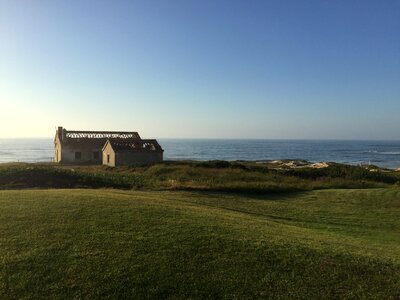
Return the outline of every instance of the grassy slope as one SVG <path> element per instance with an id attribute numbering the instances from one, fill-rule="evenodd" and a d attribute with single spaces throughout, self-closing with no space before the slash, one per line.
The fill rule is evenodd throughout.
<path id="1" fill-rule="evenodd" d="M 253 298 L 260 297 L 317 299 L 326 298 L 399 298 L 400 292 L 400 188 L 356 190 L 325 190 L 274 196 L 244 196 L 229 194 L 158 191 L 136 192 L 112 190 L 46 190 L 0 191 L 0 254 L 2 258 L 0 272 L 0 297 L 82 297 L 87 298 L 111 296 L 118 297 L 128 296 L 162 298 Z"/>

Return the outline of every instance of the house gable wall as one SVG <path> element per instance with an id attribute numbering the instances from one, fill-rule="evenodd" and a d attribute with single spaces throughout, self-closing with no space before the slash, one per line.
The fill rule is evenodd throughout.
<path id="1" fill-rule="evenodd" d="M 61 143 L 57 135 L 56 135 L 54 143 L 55 143 L 54 154 L 54 162 L 59 163 L 61 162 L 62 156 L 62 150 Z"/>
<path id="2" fill-rule="evenodd" d="M 110 143 L 108 142 L 107 142 L 103 149 L 102 154 L 102 161 L 103 165 L 112 166 L 110 167 L 115 167 L 116 156 L 114 151 Z M 107 161 L 107 156 L 109 156 L 109 161 Z"/>

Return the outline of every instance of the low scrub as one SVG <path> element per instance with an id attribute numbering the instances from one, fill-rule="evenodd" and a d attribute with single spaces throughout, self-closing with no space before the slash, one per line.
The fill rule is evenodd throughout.
<path id="1" fill-rule="evenodd" d="M 53 166 L 23 164 L 21 165 L 11 165 L 0 167 L 0 189 L 40 188 L 115 188 L 124 189 L 139 188 L 144 185 L 140 178 L 129 176 L 125 176 L 121 175 L 117 176 L 111 173 L 101 172 L 94 172 L 76 171 L 73 169 L 60 169 Z"/>
<path id="2" fill-rule="evenodd" d="M 399 173 L 393 172 L 372 172 L 366 168 L 337 164 L 332 164 L 328 167 L 319 169 L 307 168 L 283 169 L 277 169 L 266 163 L 214 161 L 198 162 L 175 162 L 170 161 L 159 164 L 139 167 L 132 166 L 112 168 L 103 166 L 64 166 L 48 164 L 8 164 L 0 165 L 0 189 L 39 188 L 107 188 L 130 189 L 167 190 L 196 190 L 219 191 L 241 193 L 285 193 L 295 191 L 305 191 L 318 189 L 341 188 L 374 188 L 395 185 L 400 181 Z"/>
<path id="3" fill-rule="evenodd" d="M 371 171 L 371 169 L 357 166 L 346 165 L 342 164 L 332 164 L 326 168 L 314 169 L 310 168 L 296 169 L 292 169 L 284 171 L 289 175 L 292 175 L 298 177 L 307 179 L 332 178 L 341 178 L 345 180 L 365 180 L 375 182 L 379 182 L 389 184 L 394 184 L 399 181 L 399 177 L 396 173 L 392 172 L 383 172 L 376 169 L 372 169 L 377 171 Z"/>

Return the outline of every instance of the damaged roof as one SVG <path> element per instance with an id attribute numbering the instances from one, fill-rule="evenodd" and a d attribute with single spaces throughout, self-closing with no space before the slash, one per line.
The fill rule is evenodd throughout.
<path id="1" fill-rule="evenodd" d="M 163 151 L 163 150 L 157 141 L 153 139 L 149 140 L 150 139 L 144 140 L 136 140 L 128 139 L 124 140 L 120 139 L 108 139 L 108 144 L 109 142 L 115 152 L 128 151 Z M 106 145 L 102 148 L 104 149 Z"/>
<path id="2" fill-rule="evenodd" d="M 138 132 L 133 132 L 111 131 L 68 131 L 64 129 L 65 131 L 65 138 L 76 139 L 80 139 L 84 138 L 91 139 L 105 138 L 106 139 L 112 138 L 125 139 L 140 139 Z"/>
<path id="3" fill-rule="evenodd" d="M 155 139 L 142 139 L 137 132 L 113 131 L 85 131 L 67 130 L 59 126 L 56 135 L 62 144 L 72 145 L 77 147 L 82 146 L 93 146 L 100 149 L 105 147 L 106 143 L 109 142 L 114 150 L 115 151 L 130 151 L 134 150 L 155 151 L 163 151 L 161 147 Z"/>

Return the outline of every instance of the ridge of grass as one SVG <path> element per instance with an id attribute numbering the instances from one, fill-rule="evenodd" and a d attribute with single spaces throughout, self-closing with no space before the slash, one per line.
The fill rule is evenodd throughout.
<path id="1" fill-rule="evenodd" d="M 272 164 L 257 164 L 253 162 L 236 162 L 218 161 L 196 162 L 174 162 L 170 161 L 150 166 L 133 166 L 113 168 L 102 166 L 65 166 L 53 164 L 0 164 L 0 189 L 39 188 L 104 188 L 162 190 L 189 190 L 230 192 L 246 194 L 251 193 L 282 193 L 320 189 L 343 188 L 375 188 L 399 185 L 400 177 L 399 172 L 373 172 L 361 167 L 338 164 L 331 164 L 328 168 L 316 169 L 309 168 L 293 169 L 275 169 Z"/>

